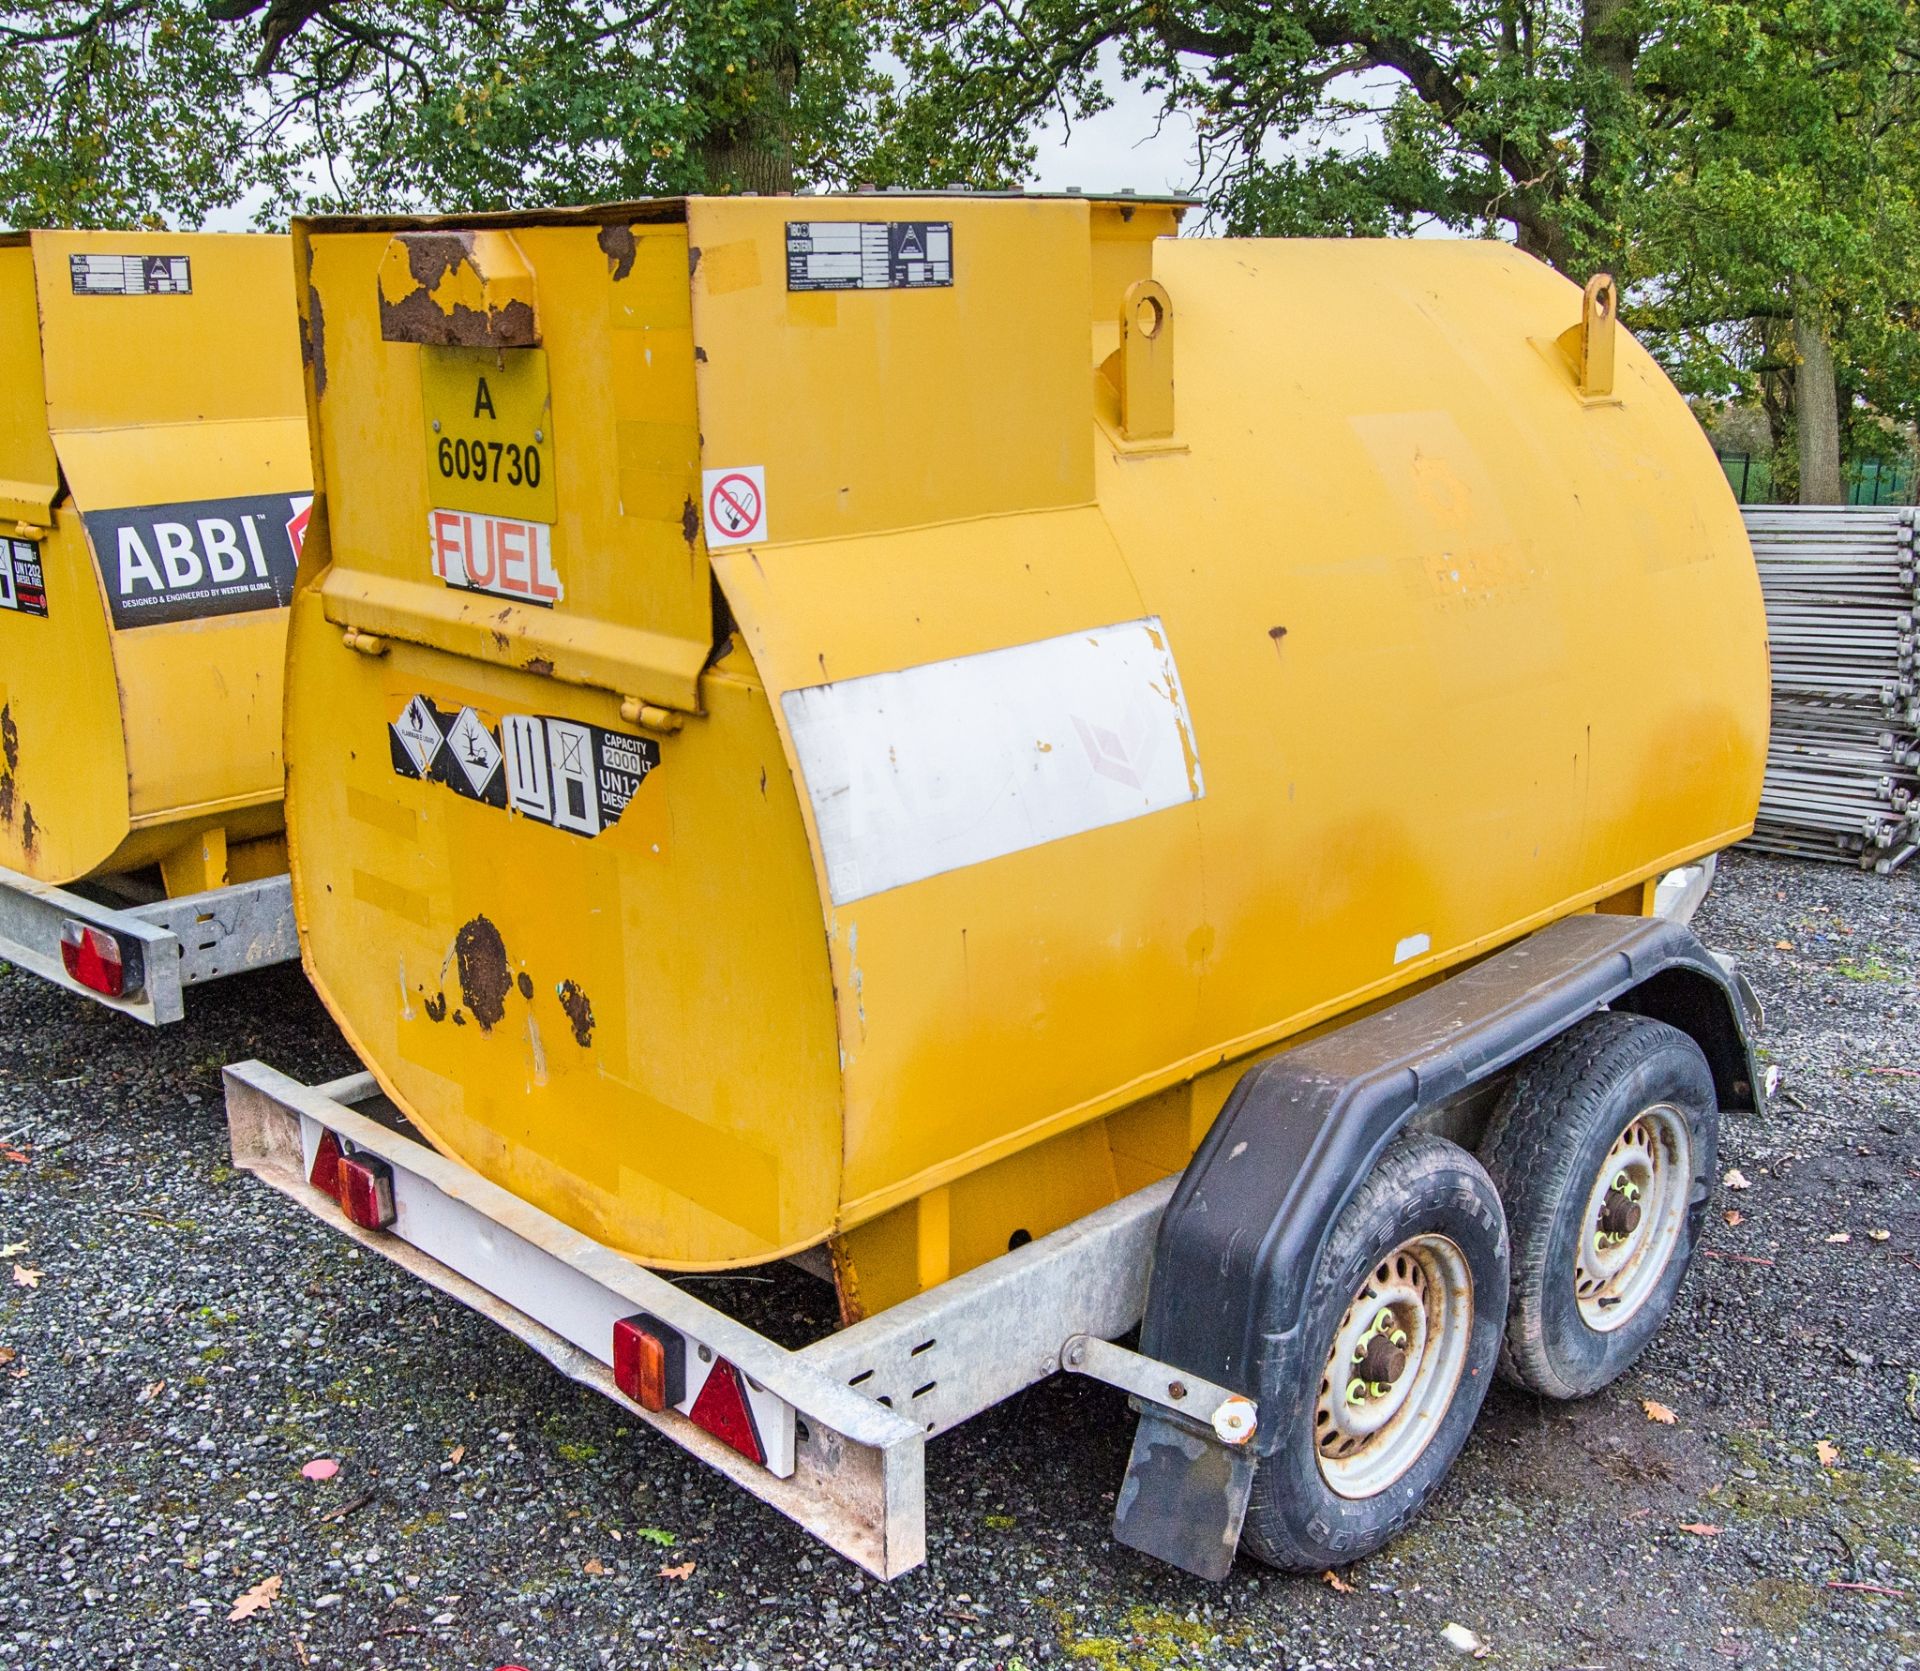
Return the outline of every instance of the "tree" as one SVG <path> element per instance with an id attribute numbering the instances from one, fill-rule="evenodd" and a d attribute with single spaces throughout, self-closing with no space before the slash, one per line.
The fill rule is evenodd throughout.
<path id="1" fill-rule="evenodd" d="M 1197 123 L 1202 145 L 1198 183 L 1227 231 L 1257 235 L 1400 234 L 1428 225 L 1509 238 L 1578 281 L 1604 267 L 1623 281 L 1629 313 L 1689 390 L 1748 396 L 1777 363 L 1792 375 L 1809 492 L 1837 491 L 1839 406 L 1851 398 L 1904 414 L 1919 390 L 1911 347 L 1889 357 L 1887 321 L 1917 302 L 1909 86 L 1920 61 L 1920 26 L 1912 0 L 1314 0 L 1281 8 L 1253 0 L 1016 0 L 979 10 L 962 0 L 897 0 L 895 43 L 905 83 L 883 111 L 889 139 L 876 164 L 903 184 L 961 173 L 1010 180 L 1030 158 L 1033 125 L 1047 115 L 1085 116 L 1103 104 L 1101 55 Z M 1786 323 L 1751 356 L 1752 321 Z"/>
<path id="2" fill-rule="evenodd" d="M 0 214 L 19 224 L 124 224 L 156 216 L 188 224 L 249 196 L 268 220 L 294 209 L 474 209 L 698 191 L 781 190 L 834 177 L 863 140 L 874 82 L 865 16 L 856 0 L 636 0 L 630 7 L 582 0 L 205 0 L 29 0 L 0 15 L 0 43 L 33 50 L 43 81 L 33 100 L 17 82 L 18 108 L 38 122 L 0 134 Z M 102 64 L 111 67 L 111 108 L 101 109 Z M 156 127 L 140 119 L 150 109 L 169 116 Z"/>

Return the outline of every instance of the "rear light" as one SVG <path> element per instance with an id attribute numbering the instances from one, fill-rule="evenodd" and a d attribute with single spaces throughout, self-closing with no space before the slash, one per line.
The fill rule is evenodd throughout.
<path id="1" fill-rule="evenodd" d="M 120 942 L 110 932 L 74 919 L 64 919 L 61 928 L 61 952 L 63 965 L 69 977 L 88 989 L 109 997 L 121 997 L 126 989 L 126 960 Z"/>
<path id="2" fill-rule="evenodd" d="M 323 1131 L 317 1147 L 310 1174 L 310 1182 L 316 1189 L 337 1200 L 340 1193 L 339 1168 L 342 1152 L 338 1139 L 331 1131 Z"/>
<path id="3" fill-rule="evenodd" d="M 613 1327 L 613 1369 L 616 1385 L 629 1400 L 650 1411 L 659 1412 L 678 1404 L 685 1396 L 685 1340 L 679 1333 L 650 1315 L 643 1313 L 616 1321 Z"/>
<path id="4" fill-rule="evenodd" d="M 756 1464 L 765 1464 L 766 1456 L 738 1370 L 725 1359 L 716 1359 L 707 1380 L 689 1413 L 689 1420 Z"/>
<path id="5" fill-rule="evenodd" d="M 343 1212 L 350 1221 L 361 1228 L 372 1230 L 388 1228 L 395 1218 L 392 1171 L 388 1164 L 373 1155 L 341 1155 L 337 1165 L 339 1184 L 338 1199 Z"/>

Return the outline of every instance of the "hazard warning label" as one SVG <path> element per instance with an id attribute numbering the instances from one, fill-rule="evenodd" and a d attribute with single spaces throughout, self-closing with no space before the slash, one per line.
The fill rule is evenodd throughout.
<path id="1" fill-rule="evenodd" d="M 590 838 L 615 825 L 648 775 L 661 763 L 656 741 L 553 716 L 506 714 L 495 721 L 472 706 L 441 706 L 424 694 L 414 694 L 389 723 L 390 758 L 398 776 L 438 783 L 462 797 Z"/>
<path id="2" fill-rule="evenodd" d="M 953 236 L 951 223 L 923 221 L 852 222 L 848 221 L 789 221 L 786 228 L 789 291 L 856 290 L 950 287 L 953 281 Z"/>
<path id="3" fill-rule="evenodd" d="M 710 549 L 753 542 L 762 543 L 768 539 L 764 466 L 746 466 L 703 471 L 706 540 Z"/>
<path id="4" fill-rule="evenodd" d="M 40 548 L 32 541 L 0 537 L 0 610 L 42 617 L 48 615 Z"/>

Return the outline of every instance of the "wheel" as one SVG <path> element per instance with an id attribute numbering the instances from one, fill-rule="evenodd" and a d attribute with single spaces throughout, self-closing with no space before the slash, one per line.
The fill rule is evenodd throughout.
<path id="1" fill-rule="evenodd" d="M 1342 1211 L 1313 1272 L 1293 1365 L 1260 1390 L 1261 1422 L 1284 1434 L 1279 1449 L 1258 1464 L 1242 1542 L 1259 1559 L 1286 1570 L 1317 1571 L 1373 1553 L 1407 1524 L 1437 1489 L 1465 1443 L 1495 1367 L 1506 1311 L 1509 1275 L 1506 1226 L 1497 1192 L 1474 1156 L 1440 1137 L 1416 1133 L 1397 1139 Z"/>
<path id="2" fill-rule="evenodd" d="M 1609 1011 L 1585 1019 L 1523 1062 L 1493 1114 L 1479 1151 L 1505 1206 L 1512 1244 L 1513 1294 L 1500 1368 L 1504 1377 L 1541 1394 L 1565 1400 L 1589 1395 L 1612 1381 L 1634 1361 L 1663 1322 L 1691 1261 L 1715 1165 L 1719 1111 L 1710 1067 L 1695 1041 L 1669 1024 Z"/>

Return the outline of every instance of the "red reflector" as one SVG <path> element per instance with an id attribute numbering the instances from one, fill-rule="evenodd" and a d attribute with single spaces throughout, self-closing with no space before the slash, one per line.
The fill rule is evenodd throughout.
<path id="1" fill-rule="evenodd" d="M 339 1200 L 343 1212 L 352 1223 L 367 1229 L 384 1229 L 393 1222 L 395 1215 L 391 1168 L 384 1161 L 369 1155 L 344 1155 L 338 1160 Z"/>
<path id="2" fill-rule="evenodd" d="M 688 1415 L 691 1421 L 755 1463 L 764 1464 L 766 1457 L 738 1370 L 725 1359 L 717 1359 L 707 1380 Z"/>
<path id="3" fill-rule="evenodd" d="M 339 1165 L 342 1158 L 342 1151 L 337 1137 L 330 1131 L 323 1131 L 310 1172 L 311 1185 L 331 1197 L 338 1199 L 340 1192 Z"/>
<path id="4" fill-rule="evenodd" d="M 675 1405 L 684 1398 L 684 1340 L 678 1332 L 644 1312 L 613 1323 L 613 1371 L 617 1387 L 628 1399 L 648 1410 L 658 1412 Z"/>
<path id="5" fill-rule="evenodd" d="M 106 931 L 73 919 L 64 919 L 61 931 L 61 956 L 67 974 L 82 986 L 107 996 L 119 998 L 124 992 L 125 971 L 122 950 L 114 936 Z"/>

